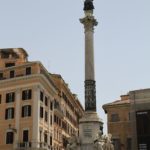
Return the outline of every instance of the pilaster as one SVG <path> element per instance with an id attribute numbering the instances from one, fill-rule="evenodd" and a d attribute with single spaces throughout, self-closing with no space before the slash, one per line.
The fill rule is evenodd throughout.
<path id="1" fill-rule="evenodd" d="M 18 88 L 15 94 L 15 100 L 16 104 L 15 111 L 15 127 L 16 131 L 14 135 L 15 135 L 15 139 L 14 142 L 15 140 L 14 144 L 14 148 L 16 148 L 17 143 L 19 140 L 19 136 L 20 132 L 19 134 L 20 128 L 20 113 L 21 107 L 20 109 L 21 105 L 20 107 L 21 95 L 21 90 L 19 89 Z"/>
<path id="2" fill-rule="evenodd" d="M 39 86 L 35 86 L 34 89 L 33 94 L 34 92 L 33 97 L 33 115 L 32 113 L 33 119 L 33 123 L 32 127 L 33 127 L 32 137 L 33 147 L 35 148 L 39 148 L 39 144 L 38 144 L 40 140 L 39 131 L 39 126 L 40 112 L 39 113 L 40 105 L 40 91 Z"/>

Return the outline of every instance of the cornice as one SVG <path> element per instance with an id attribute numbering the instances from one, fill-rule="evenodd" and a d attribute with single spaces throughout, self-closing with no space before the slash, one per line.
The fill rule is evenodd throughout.
<path id="1" fill-rule="evenodd" d="M 24 81 L 27 82 L 27 80 L 33 80 L 37 79 L 38 81 L 38 83 L 40 83 L 40 79 L 42 79 L 44 82 L 43 83 L 48 86 L 49 86 L 52 91 L 57 94 L 57 91 L 54 86 L 53 88 L 53 84 L 52 86 L 49 81 L 47 79 L 43 74 L 33 74 L 31 75 L 18 77 L 2 80 L 0 80 L 0 89 L 3 89 L 5 86 L 6 85 L 8 89 L 9 84 L 14 84 L 12 85 L 16 84 L 14 85 L 19 86 L 17 83 L 20 81 Z M 31 85 L 34 84 L 36 83 L 31 83 Z"/>

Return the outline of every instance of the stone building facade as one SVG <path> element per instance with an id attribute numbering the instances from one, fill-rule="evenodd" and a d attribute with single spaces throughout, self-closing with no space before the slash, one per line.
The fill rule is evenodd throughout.
<path id="1" fill-rule="evenodd" d="M 111 133 L 113 137 L 113 139 L 115 150 L 129 150 L 129 147 L 131 147 L 131 130 L 130 113 L 130 103 L 129 96 L 127 95 L 123 95 L 122 97 L 121 95 L 121 100 L 118 100 L 108 104 L 103 105 L 103 110 L 104 108 L 105 113 L 107 113 L 107 119 L 108 133 Z"/>
<path id="2" fill-rule="evenodd" d="M 113 142 L 115 147 L 115 150 L 142 150 L 140 149 L 146 150 L 150 149 L 150 89 L 142 89 L 140 90 L 131 91 L 126 95 L 122 95 L 120 100 L 114 101 L 114 102 L 103 105 L 104 112 L 107 113 L 108 132 L 112 134 L 113 138 Z"/>
<path id="3" fill-rule="evenodd" d="M 26 149 L 33 150 L 52 150 L 63 150 L 67 143 L 67 138 L 73 134 L 78 134 L 78 124 L 79 118 L 83 115 L 84 111 L 79 101 L 76 96 L 72 93 L 63 79 L 60 75 L 50 74 L 40 62 L 36 61 L 28 62 L 28 55 L 26 51 L 21 48 L 11 49 L 0 49 L 0 149 L 7 150 L 22 150 Z"/>

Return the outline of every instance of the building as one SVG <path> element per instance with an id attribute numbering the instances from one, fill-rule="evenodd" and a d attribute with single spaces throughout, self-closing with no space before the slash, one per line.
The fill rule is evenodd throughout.
<path id="1" fill-rule="evenodd" d="M 149 150 L 150 148 L 150 89 L 143 89 L 141 90 L 129 91 L 127 95 L 122 95 L 120 100 L 114 101 L 114 102 L 103 105 L 103 110 L 104 108 L 105 113 L 107 113 L 108 131 L 110 133 L 113 135 L 113 140 L 115 148 L 115 150 L 134 150 L 138 149 Z"/>
<path id="2" fill-rule="evenodd" d="M 145 150 L 149 150 L 150 148 L 150 89 L 143 89 L 139 90 L 131 91 L 129 93 L 129 96 L 131 104 L 131 120 L 132 138 L 132 149 Z"/>
<path id="3" fill-rule="evenodd" d="M 124 148 L 124 150 L 129 149 L 131 141 L 131 131 L 130 114 L 130 103 L 129 96 L 127 95 L 123 95 L 122 97 L 121 95 L 121 100 L 118 100 L 108 104 L 103 105 L 103 110 L 104 108 L 105 113 L 107 113 L 108 131 L 109 134 L 110 132 L 113 136 L 113 140 L 115 148 L 115 150 L 122 150 Z M 122 149 L 121 148 L 122 146 Z"/>
<path id="4" fill-rule="evenodd" d="M 41 149 L 39 150 L 63 150 L 67 143 L 67 138 L 73 134 L 78 134 L 78 122 L 79 118 L 83 115 L 84 111 L 79 101 L 76 96 L 72 93 L 65 82 L 60 75 L 54 75 L 49 73 L 42 64 L 38 61 L 28 61 L 28 54 L 24 49 L 20 48 L 12 48 L 8 49 L 0 49 L 0 149 L 5 150 L 22 150 L 26 149 L 35 150 Z"/>
<path id="5" fill-rule="evenodd" d="M 68 86 L 60 75 L 52 74 L 51 75 L 53 80 L 59 91 L 59 95 L 60 97 L 59 101 L 55 100 L 54 103 L 54 125 L 53 123 L 54 129 L 54 146 L 58 144 L 59 144 L 59 137 L 57 140 L 57 134 L 59 134 L 62 136 L 61 140 L 63 147 L 66 147 L 67 142 L 67 138 L 74 134 L 78 135 L 79 129 L 79 119 L 83 114 L 83 109 L 76 95 L 71 93 L 70 88 L 69 90 Z M 64 116 L 63 114 L 65 114 L 65 118 Z M 62 120 L 61 122 L 59 121 Z"/>

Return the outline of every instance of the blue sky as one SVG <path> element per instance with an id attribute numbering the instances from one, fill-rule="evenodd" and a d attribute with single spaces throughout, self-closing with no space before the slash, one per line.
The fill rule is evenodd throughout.
<path id="1" fill-rule="evenodd" d="M 40 60 L 50 72 L 61 74 L 62 76 L 69 85 L 71 91 L 77 94 L 83 105 L 84 103 L 84 32 L 82 24 L 79 23 L 79 18 L 83 18 L 83 0 L 67 0 L 63 1 L 57 0 L 12 0 L 14 1 L 6 0 L 0 0 L 0 48 L 21 47 L 26 49 L 29 54 L 29 61 Z M 99 23 L 99 24 L 95 29 L 95 61 L 96 75 L 97 97 L 97 107 L 99 115 L 104 120 L 105 126 L 105 132 L 106 130 L 106 116 L 101 106 L 106 103 L 119 99 L 119 96 L 126 93 L 131 90 L 150 88 L 150 70 L 149 72 L 150 58 L 150 0 L 94 0 L 95 8 L 94 14 Z"/>

